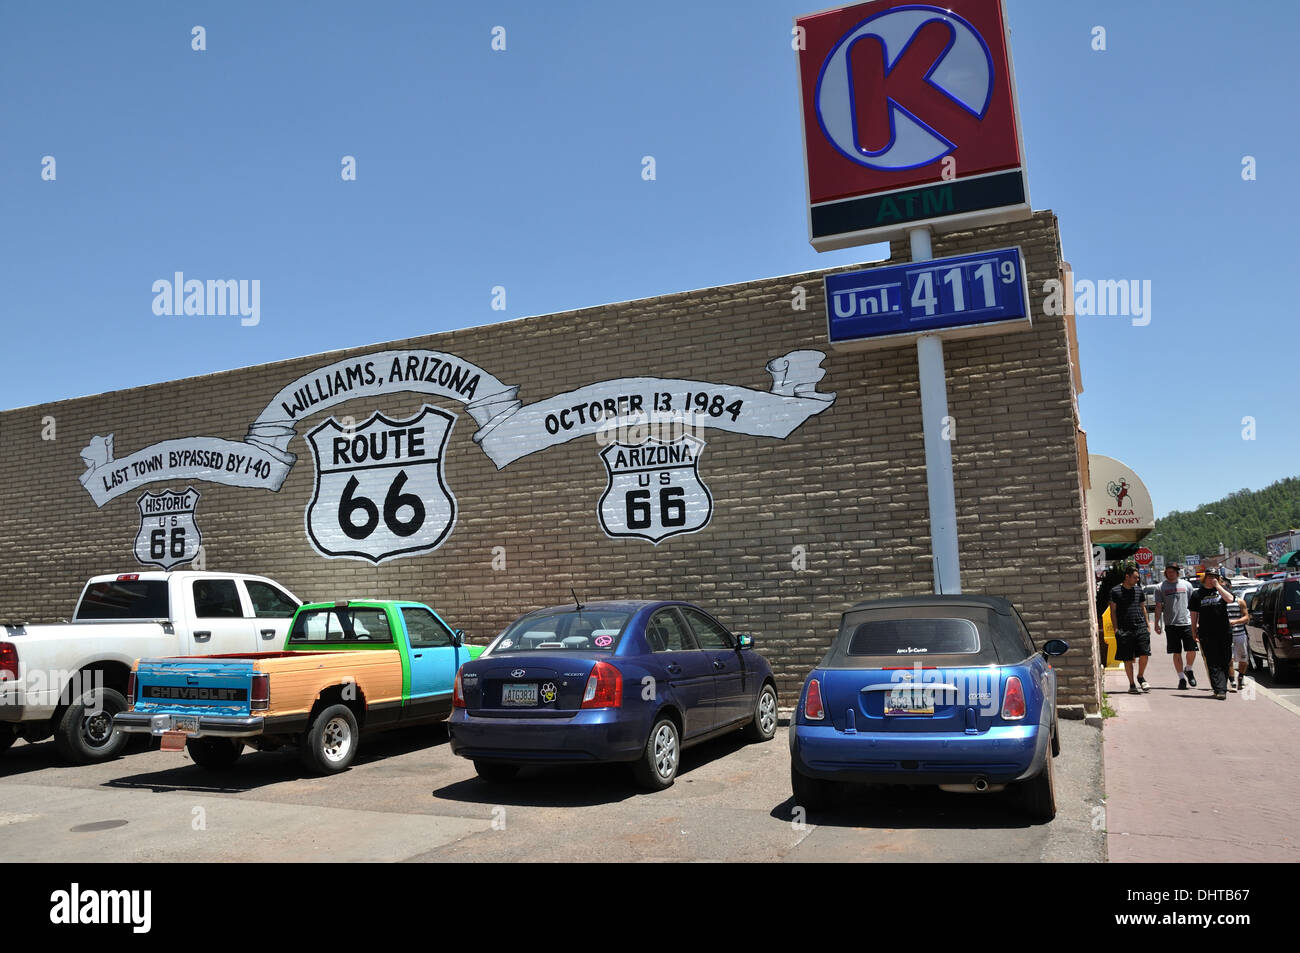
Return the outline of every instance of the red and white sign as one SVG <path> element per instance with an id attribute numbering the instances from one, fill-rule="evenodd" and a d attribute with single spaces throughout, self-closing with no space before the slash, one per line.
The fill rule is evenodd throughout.
<path id="1" fill-rule="evenodd" d="M 1138 565 L 1145 567 L 1151 565 L 1154 559 L 1154 552 L 1144 547 L 1137 550 L 1135 556 L 1135 560 Z"/>
<path id="2" fill-rule="evenodd" d="M 922 224 L 956 229 L 1026 216 L 1030 210 L 1002 0 L 949 0 L 943 7 L 902 0 L 875 0 L 795 19 L 799 60 L 811 241 L 819 251 L 897 237 Z"/>

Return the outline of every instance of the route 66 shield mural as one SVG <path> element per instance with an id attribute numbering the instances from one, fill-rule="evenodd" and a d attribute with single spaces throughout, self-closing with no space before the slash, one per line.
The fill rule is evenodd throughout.
<path id="1" fill-rule="evenodd" d="M 317 551 L 329 558 L 358 558 L 375 563 L 434 550 L 449 536 L 456 518 L 456 501 L 445 481 L 443 466 L 445 448 L 456 417 L 436 407 L 425 405 L 414 418 L 394 421 L 377 412 L 349 432 L 333 416 L 306 435 L 316 464 L 316 487 L 306 515 L 307 533 Z"/>
<path id="2" fill-rule="evenodd" d="M 656 544 L 670 536 L 699 531 L 709 522 L 713 509 L 712 495 L 698 474 L 698 459 L 706 443 L 691 433 L 666 442 L 651 438 L 638 445 L 614 443 L 604 448 L 600 454 L 608 472 L 608 485 L 599 502 L 598 515 L 603 530 L 611 537 L 638 537 Z"/>
<path id="3" fill-rule="evenodd" d="M 185 491 L 178 493 L 169 489 L 158 493 L 147 491 L 136 501 L 141 514 L 141 523 L 134 545 L 134 554 L 141 564 L 159 566 L 168 571 L 176 565 L 194 560 L 202 543 L 202 536 L 194 519 L 196 507 L 201 494 L 192 487 L 187 487 Z"/>

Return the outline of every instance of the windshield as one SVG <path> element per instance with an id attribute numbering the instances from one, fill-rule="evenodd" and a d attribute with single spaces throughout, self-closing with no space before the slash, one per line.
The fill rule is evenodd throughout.
<path id="1" fill-rule="evenodd" d="M 393 643 L 393 638 L 385 610 L 377 607 L 332 607 L 326 608 L 301 610 L 295 618 L 290 636 L 290 643 L 314 642 L 319 643 Z"/>
<path id="2" fill-rule="evenodd" d="M 170 619 L 168 587 L 165 581 L 137 581 L 96 582 L 87 588 L 78 606 L 75 619 L 82 620 Z"/>
<path id="3" fill-rule="evenodd" d="M 547 610 L 524 616 L 505 630 L 490 650 L 492 655 L 536 651 L 566 651 L 570 650 L 608 652 L 614 651 L 632 614 L 628 609 L 578 609 Z"/>

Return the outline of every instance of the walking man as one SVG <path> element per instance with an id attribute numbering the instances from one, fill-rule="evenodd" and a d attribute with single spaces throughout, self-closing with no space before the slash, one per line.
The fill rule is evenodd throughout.
<path id="1" fill-rule="evenodd" d="M 1205 571 L 1201 587 L 1189 598 L 1189 609 L 1193 633 L 1205 658 L 1214 697 L 1219 700 L 1226 700 L 1232 645 L 1232 629 L 1228 606 L 1231 601 L 1239 601 L 1244 612 L 1244 602 L 1236 600 L 1220 580 L 1218 570 L 1210 568 Z"/>
<path id="2" fill-rule="evenodd" d="M 1249 616 L 1244 599 L 1234 596 L 1224 584 L 1229 598 L 1228 607 L 1232 636 L 1232 658 L 1235 670 L 1229 672 L 1228 691 L 1242 691 L 1244 687 L 1244 679 L 1248 666 L 1247 632 L 1245 626 Z"/>
<path id="3" fill-rule="evenodd" d="M 1147 620 L 1144 591 L 1138 584 L 1139 572 L 1135 566 L 1126 567 L 1123 583 L 1111 589 L 1109 606 L 1115 630 L 1117 648 L 1116 659 L 1123 662 L 1129 681 L 1129 694 L 1137 694 L 1150 691 L 1144 676 L 1150 654 L 1150 636 Z M 1134 676 L 1134 659 L 1138 661 L 1136 682 Z"/>
<path id="4" fill-rule="evenodd" d="M 1171 655 L 1179 681 L 1178 690 L 1197 687 L 1193 669 L 1196 656 L 1196 642 L 1192 634 L 1189 603 L 1193 588 L 1187 581 L 1181 578 L 1181 566 L 1175 563 L 1169 563 L 1164 570 L 1165 579 L 1156 587 L 1154 612 L 1155 630 L 1158 637 L 1164 631 L 1166 635 L 1167 652 Z"/>

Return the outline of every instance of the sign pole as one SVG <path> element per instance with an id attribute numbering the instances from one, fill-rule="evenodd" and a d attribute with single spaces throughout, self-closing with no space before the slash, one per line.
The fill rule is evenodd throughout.
<path id="1" fill-rule="evenodd" d="M 922 335 L 917 340 L 917 350 L 925 452 L 935 594 L 961 594 L 960 566 L 951 443 L 943 434 L 949 418 L 942 338 L 937 335 Z M 933 260 L 930 228 L 923 227 L 909 230 L 911 257 L 914 262 Z"/>

